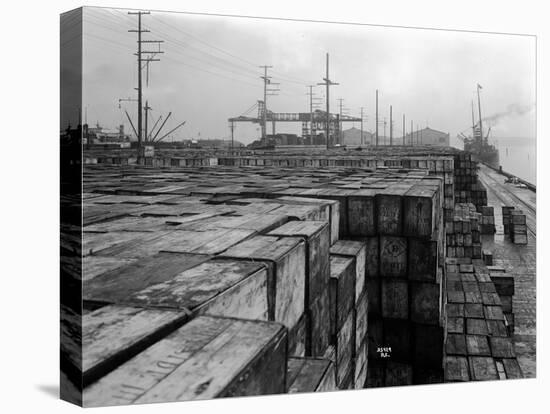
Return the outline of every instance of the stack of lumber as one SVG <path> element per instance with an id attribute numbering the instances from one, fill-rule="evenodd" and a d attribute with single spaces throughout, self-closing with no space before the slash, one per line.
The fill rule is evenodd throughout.
<path id="1" fill-rule="evenodd" d="M 491 206 L 481 206 L 480 211 L 481 209 L 481 219 L 480 228 L 481 234 L 486 234 L 491 235 L 496 232 L 495 226 L 494 213 L 494 208 Z"/>
<path id="2" fill-rule="evenodd" d="M 457 203 L 455 206 L 453 221 L 446 223 L 446 256 L 451 257 L 481 259 L 481 255 L 480 224 L 481 214 L 476 212 L 475 206 L 470 203 Z"/>
<path id="3" fill-rule="evenodd" d="M 515 354 L 514 345 L 507 328 L 501 300 L 491 279 L 489 270 L 481 261 L 467 258 L 448 258 L 446 264 L 445 364 L 444 369 L 446 382 L 495 380 L 504 379 L 522 378 L 523 376 Z"/>

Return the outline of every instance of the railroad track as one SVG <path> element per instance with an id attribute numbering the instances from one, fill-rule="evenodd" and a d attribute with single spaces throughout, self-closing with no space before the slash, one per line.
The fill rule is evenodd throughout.
<path id="1" fill-rule="evenodd" d="M 508 190 L 505 185 L 494 178 L 489 174 L 485 173 L 479 176 L 480 179 L 487 189 L 487 190 L 492 192 L 504 205 L 519 204 L 527 209 L 527 228 L 531 235 L 536 238 L 536 208 L 512 192 Z M 499 187 L 501 191 L 497 191 L 494 186 Z M 487 177 L 492 183 L 487 183 Z M 510 203 L 510 199 L 516 202 L 514 203 Z M 504 196 L 505 193 L 509 199 Z"/>

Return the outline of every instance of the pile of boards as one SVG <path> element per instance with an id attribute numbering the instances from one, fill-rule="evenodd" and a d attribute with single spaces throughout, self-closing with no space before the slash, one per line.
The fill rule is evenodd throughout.
<path id="1" fill-rule="evenodd" d="M 502 301 L 492 280 L 491 271 L 484 265 L 482 260 L 466 258 L 447 258 L 445 330 L 445 382 L 493 380 L 523 378 L 522 373 L 516 357 L 508 323 L 503 311 Z"/>

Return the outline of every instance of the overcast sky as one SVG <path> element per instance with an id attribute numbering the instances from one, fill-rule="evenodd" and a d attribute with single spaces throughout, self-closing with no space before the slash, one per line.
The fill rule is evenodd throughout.
<path id="1" fill-rule="evenodd" d="M 481 94 L 483 117 L 491 118 L 484 125 L 491 125 L 493 138 L 522 137 L 530 141 L 535 141 L 535 37 L 522 36 L 304 22 L 153 12 L 143 17 L 143 26 L 152 32 L 143 34 L 144 39 L 163 40 L 161 60 L 150 64 L 149 83 L 144 89 L 144 98 L 148 99 L 154 121 L 172 110 L 172 116 L 165 128 L 165 132 L 185 120 L 185 126 L 173 134 L 174 138 L 226 138 L 230 135 L 227 119 L 242 114 L 263 96 L 262 65 L 272 65 L 273 82 L 280 82 L 280 96 L 268 97 L 268 109 L 278 112 L 309 112 L 309 102 L 306 85 L 322 82 L 325 71 L 325 53 L 330 53 L 330 79 L 340 84 L 331 88 L 330 100 L 331 112 L 337 112 L 338 99 L 343 98 L 348 115 L 358 116 L 363 105 L 367 118 L 365 129 L 374 130 L 375 108 L 375 89 L 379 90 L 379 117 L 389 119 L 389 104 L 393 105 L 396 136 L 401 134 L 403 112 L 409 129 L 411 119 L 421 127 L 428 126 L 451 134 L 452 140 L 460 131 L 471 132 L 471 102 L 478 82 L 483 87 Z M 137 75 L 136 50 L 136 34 L 127 31 L 136 28 L 138 16 L 128 16 L 125 10 L 84 8 L 84 82 L 83 101 L 89 124 L 99 123 L 106 128 L 115 128 L 123 122 L 127 131 L 132 130 L 125 119 L 124 108 L 136 120 L 135 102 L 118 102 L 119 98 L 136 98 Z M 246 144 L 259 137 L 259 125 L 238 123 L 235 138 Z M 301 124 L 277 124 L 277 131 L 301 133 Z M 324 88 L 317 85 L 314 90 L 324 106 Z"/>

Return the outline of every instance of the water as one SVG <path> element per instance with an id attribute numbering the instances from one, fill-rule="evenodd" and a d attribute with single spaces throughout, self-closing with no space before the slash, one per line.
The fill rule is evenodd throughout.
<path id="1" fill-rule="evenodd" d="M 500 155 L 500 164 L 503 170 L 536 185 L 536 140 L 525 138 L 497 138 L 497 145 Z"/>

